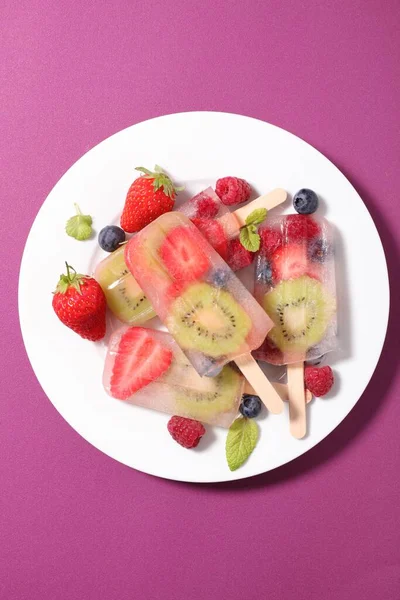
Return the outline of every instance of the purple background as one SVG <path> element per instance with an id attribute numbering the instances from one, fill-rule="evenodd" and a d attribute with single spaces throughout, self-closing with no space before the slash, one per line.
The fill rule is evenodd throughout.
<path id="1" fill-rule="evenodd" d="M 259 0 L 222 2 L 186 0 L 104 1 L 1 0 L 0 7 L 0 91 L 1 289 L 0 520 L 0 600 L 40 599 L 129 600 L 133 598 L 180 600 L 186 598 L 333 600 L 398 600 L 400 596 L 399 376 L 397 367 L 399 320 L 395 304 L 400 292 L 398 256 L 400 130 L 399 126 L 400 5 L 398 0 L 306 1 Z M 242 113 L 269 121 L 299 135 L 322 151 L 348 176 L 366 202 L 380 231 L 389 263 L 393 305 L 387 340 L 378 368 L 363 397 L 347 419 L 327 440 L 293 463 L 268 474 L 233 484 L 195 486 L 153 478 L 112 461 L 80 438 L 58 414 L 43 393 L 28 362 L 20 334 L 17 310 L 18 271 L 25 240 L 40 205 L 60 177 L 82 154 L 109 135 L 136 122 L 167 113 L 203 109 Z"/>

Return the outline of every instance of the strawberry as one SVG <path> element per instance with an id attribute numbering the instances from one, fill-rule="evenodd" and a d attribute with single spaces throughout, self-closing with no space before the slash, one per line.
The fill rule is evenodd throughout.
<path id="1" fill-rule="evenodd" d="M 272 256 L 271 261 L 273 280 L 277 281 L 293 279 L 305 275 L 318 280 L 321 278 L 321 269 L 320 265 L 311 262 L 308 257 L 306 247 L 299 244 L 291 244 L 278 248 Z"/>
<path id="2" fill-rule="evenodd" d="M 144 174 L 133 182 L 128 191 L 120 221 L 121 226 L 124 231 L 131 233 L 139 231 L 158 217 L 163 214 L 172 210 L 174 205 L 176 194 L 181 188 L 176 188 L 169 177 L 156 164 L 154 173 L 142 167 L 135 168 Z"/>
<path id="3" fill-rule="evenodd" d="M 53 297 L 52 304 L 54 310 L 61 322 L 84 338 L 93 341 L 101 340 L 104 337 L 106 329 L 106 301 L 104 293 L 97 281 L 91 277 L 78 274 L 71 266 L 66 263 L 67 275 L 61 274 L 55 293 Z"/>
<path id="4" fill-rule="evenodd" d="M 218 221 L 204 218 L 193 218 L 192 221 L 195 226 L 199 229 L 202 234 L 223 259 L 226 260 L 228 253 L 228 242 L 223 227 Z"/>
<path id="5" fill-rule="evenodd" d="M 139 327 L 130 327 L 122 336 L 120 340 L 116 356 L 110 381 L 110 393 L 114 398 L 126 400 L 136 392 L 161 376 L 164 372 L 168 370 L 172 360 L 172 351 L 153 338 L 145 328 Z"/>
<path id="6" fill-rule="evenodd" d="M 189 282 L 197 279 L 210 268 L 209 260 L 203 249 L 199 247 L 196 241 L 191 234 L 190 228 L 182 226 L 174 228 L 169 232 L 160 248 L 159 253 L 170 274 L 175 281 L 180 282 Z"/>

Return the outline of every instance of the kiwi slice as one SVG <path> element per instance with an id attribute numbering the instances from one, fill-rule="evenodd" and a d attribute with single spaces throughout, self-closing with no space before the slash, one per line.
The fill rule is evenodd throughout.
<path id="1" fill-rule="evenodd" d="M 237 411 L 241 381 L 241 377 L 231 366 L 227 365 L 222 369 L 220 374 L 212 378 L 199 378 L 202 386 L 195 390 L 191 390 L 177 387 L 176 396 L 176 412 L 193 419 L 205 422 L 211 422 L 222 413 L 233 411 Z"/>
<path id="2" fill-rule="evenodd" d="M 318 280 L 303 275 L 297 279 L 282 281 L 271 291 L 264 296 L 263 307 L 276 325 L 269 333 L 269 338 L 278 348 L 284 352 L 294 351 L 299 352 L 306 352 L 308 348 L 320 342 L 324 335 L 335 310 L 335 299 Z"/>
<path id="3" fill-rule="evenodd" d="M 206 283 L 195 283 L 186 289 L 184 293 L 172 303 L 166 323 L 169 330 L 182 348 L 195 350 L 213 357 L 217 357 L 234 352 L 240 348 L 252 326 L 250 318 L 229 292 L 220 289 Z"/>
<path id="4" fill-rule="evenodd" d="M 124 258 L 124 246 L 122 246 L 101 262 L 96 269 L 94 276 L 102 288 L 105 294 L 108 306 L 115 316 L 123 322 L 131 324 L 140 324 L 155 316 L 155 313 L 149 301 L 126 266 Z"/>

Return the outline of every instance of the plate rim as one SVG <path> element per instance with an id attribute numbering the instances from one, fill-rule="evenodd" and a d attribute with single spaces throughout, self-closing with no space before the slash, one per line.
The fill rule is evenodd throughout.
<path id="1" fill-rule="evenodd" d="M 279 468 L 296 460 L 317 446 L 331 434 L 349 415 L 363 395 L 375 372 L 382 354 L 387 334 L 390 313 L 391 299 L 390 281 L 385 250 L 379 231 L 369 209 L 356 189 L 343 172 L 324 154 L 303 138 L 285 129 L 267 121 L 246 115 L 230 112 L 206 110 L 208 111 L 185 111 L 156 116 L 133 124 L 121 129 L 98 142 L 78 158 L 59 178 L 48 193 L 42 203 L 29 229 L 25 242 L 20 264 L 18 280 L 18 309 L 19 325 L 26 353 L 37 381 L 48 400 L 59 414 L 68 424 L 72 429 L 88 443 L 102 453 L 123 465 L 143 473 L 171 481 L 190 483 L 226 483 L 251 478 L 274 471 Z M 247 119 L 271 127 L 297 139 L 308 146 L 321 157 L 343 178 L 360 200 L 363 207 L 367 213 L 380 245 L 384 262 L 385 298 L 387 310 L 386 310 L 384 326 L 382 324 L 382 344 L 373 363 L 373 368 L 369 377 L 362 389 L 359 396 L 343 414 L 339 422 L 321 439 L 295 456 L 272 467 L 249 474 L 240 471 L 228 472 L 226 477 L 196 479 L 154 472 L 151 468 L 145 469 L 129 464 L 120 458 L 115 457 L 109 452 L 99 447 L 87 439 L 81 432 L 65 418 L 46 392 L 42 383 L 37 376 L 31 354 L 30 343 L 27 339 L 23 324 L 23 313 L 22 282 L 24 275 L 25 262 L 27 261 L 27 246 L 33 229 L 49 196 L 53 193 L 72 169 L 89 154 L 106 142 L 133 128 L 152 122 L 175 118 L 195 118 L 210 114 L 214 117 Z"/>

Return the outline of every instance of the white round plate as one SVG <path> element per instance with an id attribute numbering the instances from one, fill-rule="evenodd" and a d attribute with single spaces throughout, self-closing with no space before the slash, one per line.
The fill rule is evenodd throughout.
<path id="1" fill-rule="evenodd" d="M 22 261 L 19 285 L 19 309 L 22 332 L 29 359 L 43 389 L 61 415 L 86 440 L 104 453 L 125 464 L 147 473 L 176 480 L 196 482 L 213 482 L 239 479 L 271 470 L 300 456 L 326 437 L 346 416 L 361 396 L 373 373 L 380 355 L 386 332 L 389 307 L 389 291 L 386 261 L 377 230 L 362 200 L 342 173 L 324 156 L 299 138 L 270 124 L 239 115 L 208 112 L 193 112 L 165 116 L 134 125 L 105 140 L 82 157 L 58 182 L 39 211 L 28 237 Z M 196 450 L 188 451 L 172 441 L 166 427 L 168 416 L 111 399 L 102 388 L 102 373 L 106 347 L 104 343 L 93 344 L 82 339 L 59 322 L 51 307 L 51 294 L 67 259 L 79 272 L 92 273 L 95 265 L 105 254 L 98 247 L 96 238 L 80 243 L 64 234 L 65 222 L 74 212 L 73 202 L 78 203 L 83 211 L 92 215 L 97 233 L 106 224 L 117 223 L 128 187 L 136 176 L 135 166 L 153 167 L 156 162 L 170 173 L 175 181 L 185 185 L 184 199 L 227 175 L 245 177 L 259 194 L 283 186 L 292 196 L 301 186 L 315 189 L 322 200 L 320 210 L 337 228 L 337 282 L 339 306 L 339 336 L 340 350 L 329 356 L 329 363 L 334 367 L 337 379 L 334 391 L 324 399 L 314 400 L 309 407 L 309 435 L 299 442 L 289 435 L 288 410 L 278 416 L 269 415 L 260 420 L 261 436 L 257 447 L 245 465 L 231 473 L 225 461 L 226 430 L 208 427 L 207 436 Z M 65 385 L 66 380 L 75 382 L 73 386 Z"/>

